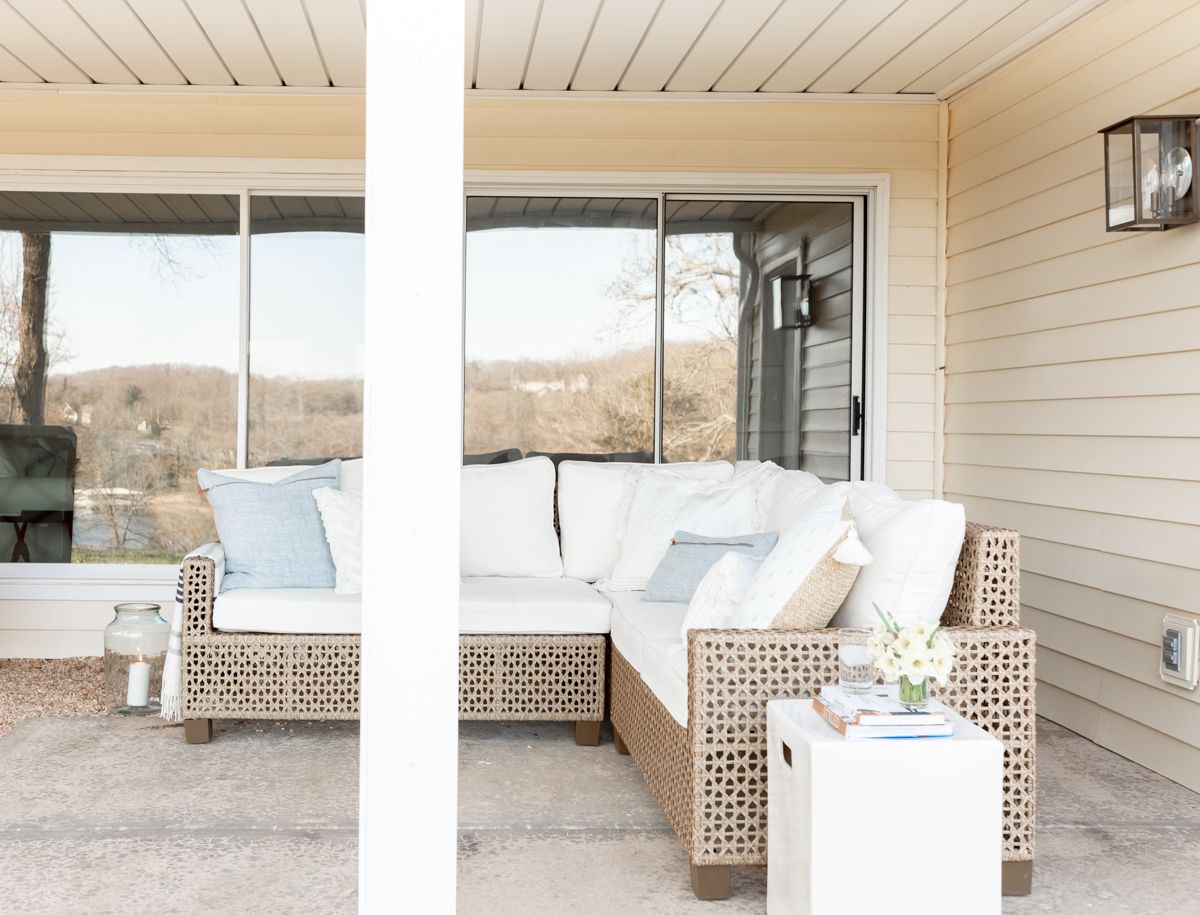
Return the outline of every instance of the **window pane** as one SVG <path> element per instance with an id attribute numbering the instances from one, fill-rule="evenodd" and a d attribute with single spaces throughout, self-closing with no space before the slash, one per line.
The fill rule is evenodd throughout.
<path id="1" fill-rule="evenodd" d="M 249 465 L 258 466 L 275 463 L 353 457 L 362 454 L 363 344 L 363 199 L 356 197 L 255 196 L 251 198 L 251 249 Z"/>
<path id="2" fill-rule="evenodd" d="M 197 492 L 196 471 L 199 466 L 232 467 L 235 458 L 238 309 L 238 203 L 235 197 L 210 195 L 76 194 L 8 192 L 0 195 L 0 485 L 0 561 L 65 562 L 176 562 L 186 550 L 215 538 L 207 503 Z"/>
<path id="3" fill-rule="evenodd" d="M 626 460 L 653 459 L 656 236 L 656 201 L 652 199 L 471 197 L 467 203 L 464 442 L 468 460 L 483 460 L 504 451 L 591 454 Z"/>
<path id="4" fill-rule="evenodd" d="M 751 459 L 772 460 L 784 467 L 808 470 L 827 480 L 850 479 L 851 315 L 853 208 L 852 203 L 684 200 L 667 201 L 665 259 L 664 460 Z M 774 277 L 811 275 L 811 326 L 776 328 Z"/>

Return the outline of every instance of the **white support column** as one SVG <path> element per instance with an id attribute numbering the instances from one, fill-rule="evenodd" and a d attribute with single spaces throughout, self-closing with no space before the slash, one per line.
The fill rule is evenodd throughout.
<path id="1" fill-rule="evenodd" d="M 365 549 L 360 816 L 360 912 L 454 912 L 456 855 L 458 530 L 462 421 L 462 353 L 463 5 L 459 3 L 405 3 L 371 0 L 368 12 L 366 262 Z"/>

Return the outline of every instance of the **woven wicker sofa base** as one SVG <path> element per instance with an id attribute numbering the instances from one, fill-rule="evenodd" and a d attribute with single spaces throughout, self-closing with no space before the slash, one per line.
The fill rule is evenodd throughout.
<path id="1" fill-rule="evenodd" d="M 459 720 L 520 720 L 601 722 L 605 715 L 607 636 L 600 634 L 582 635 L 461 635 L 459 657 Z"/>
<path id="2" fill-rule="evenodd" d="M 697 869 L 766 864 L 766 702 L 771 698 L 808 697 L 822 685 L 837 682 L 836 629 L 810 632 L 692 631 L 689 641 L 689 728 L 680 727 L 616 648 L 612 649 L 610 714 L 615 732 L 640 769 L 691 859 L 695 887 Z M 934 693 L 951 708 L 999 738 L 1005 745 L 1003 852 L 1003 892 L 1010 894 L 1030 893 L 1034 852 L 1034 633 L 1023 628 L 951 628 L 960 655 L 951 682 Z"/>

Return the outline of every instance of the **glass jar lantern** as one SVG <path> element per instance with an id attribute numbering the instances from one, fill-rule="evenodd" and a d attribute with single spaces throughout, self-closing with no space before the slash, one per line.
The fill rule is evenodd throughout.
<path id="1" fill-rule="evenodd" d="M 106 704 L 111 712 L 128 715 L 142 715 L 157 714 L 161 708 L 161 684 L 171 627 L 159 614 L 160 605 L 151 603 L 125 603 L 114 606 L 115 616 L 104 631 L 104 665 Z"/>

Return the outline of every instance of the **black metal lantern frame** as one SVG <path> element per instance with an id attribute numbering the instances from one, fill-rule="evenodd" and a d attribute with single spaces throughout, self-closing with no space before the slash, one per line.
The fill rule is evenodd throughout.
<path id="1" fill-rule="evenodd" d="M 1196 173 L 1198 141 L 1197 121 L 1200 115 L 1176 115 L 1172 116 L 1133 116 L 1099 131 L 1104 136 L 1105 158 L 1106 222 L 1108 231 L 1159 231 L 1200 221 L 1200 187 Z"/>
<path id="2" fill-rule="evenodd" d="M 772 280 L 774 323 L 774 330 L 793 329 L 811 326 L 813 322 L 811 295 L 812 284 L 810 275 L 775 276 Z"/>

